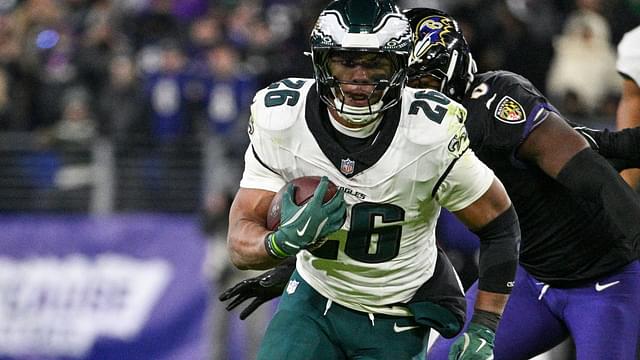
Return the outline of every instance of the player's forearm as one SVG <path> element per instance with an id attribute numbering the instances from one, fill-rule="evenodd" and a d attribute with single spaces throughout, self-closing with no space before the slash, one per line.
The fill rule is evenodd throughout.
<path id="1" fill-rule="evenodd" d="M 510 293 L 512 288 L 519 254 L 520 233 L 519 222 L 514 208 L 502 184 L 498 179 L 494 178 L 492 185 L 481 197 L 469 206 L 454 213 L 464 224 L 480 238 L 479 281 L 479 290 L 506 294 Z"/>
<path id="2" fill-rule="evenodd" d="M 640 202 L 637 195 L 633 191 L 604 159 L 592 150 L 588 148 L 578 153 L 566 163 L 555 179 L 566 187 L 573 193 L 600 205 L 610 220 L 627 238 L 632 239 L 640 238 Z"/>
<path id="3" fill-rule="evenodd" d="M 514 286 L 514 281 L 518 258 L 519 246 L 521 235 L 517 215 L 512 205 L 510 207 L 482 228 L 473 232 L 479 237 L 480 241 L 479 276 L 479 290 L 494 293 L 509 294 Z"/>
<path id="4" fill-rule="evenodd" d="M 255 220 L 247 219 L 239 219 L 229 225 L 228 240 L 228 247 L 230 259 L 235 266 L 241 270 L 254 269 L 258 270 L 269 269 L 278 264 L 281 260 L 275 259 L 266 251 L 264 239 L 271 232 Z"/>

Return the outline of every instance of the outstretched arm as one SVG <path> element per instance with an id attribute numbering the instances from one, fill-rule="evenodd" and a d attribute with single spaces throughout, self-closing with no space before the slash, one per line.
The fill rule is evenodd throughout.
<path id="1" fill-rule="evenodd" d="M 628 239 L 640 238 L 640 202 L 636 194 L 623 180 L 604 158 L 590 148 L 585 139 L 581 136 L 556 114 L 550 113 L 548 118 L 531 133 L 520 147 L 517 154 L 519 158 L 533 162 L 547 174 L 569 189 L 573 193 L 585 199 L 601 205 L 609 218 Z"/>
<path id="2" fill-rule="evenodd" d="M 516 267 L 520 234 L 517 217 L 506 192 L 501 182 L 496 177 L 492 184 L 485 194 L 469 206 L 454 213 L 468 228 L 479 236 L 481 241 L 479 271 L 480 291 L 475 305 L 475 309 L 501 314 L 508 298 Z"/>
<path id="3" fill-rule="evenodd" d="M 254 298 L 240 314 L 240 319 L 244 320 L 260 306 L 264 303 L 280 296 L 284 290 L 289 279 L 295 269 L 296 257 L 289 257 L 274 268 L 263 273 L 255 277 L 244 280 L 223 292 L 219 297 L 220 301 L 232 300 L 226 305 L 226 310 L 230 311 L 248 299 Z"/>
<path id="4" fill-rule="evenodd" d="M 453 343 L 449 356 L 464 359 L 470 358 L 479 359 L 487 359 L 492 358 L 493 343 L 497 327 L 512 288 L 518 259 L 520 232 L 517 216 L 509 198 L 502 184 L 498 179 L 494 178 L 489 190 L 481 197 L 469 206 L 453 213 L 465 224 L 480 237 L 479 290 L 474 307 L 474 313 L 467 331 Z"/>

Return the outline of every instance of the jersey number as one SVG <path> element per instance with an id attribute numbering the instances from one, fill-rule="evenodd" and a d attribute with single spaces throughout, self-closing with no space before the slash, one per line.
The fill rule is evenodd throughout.
<path id="1" fill-rule="evenodd" d="M 302 88 L 305 82 L 304 80 L 293 81 L 288 79 L 287 79 L 271 84 L 267 89 L 278 89 L 282 85 L 284 85 L 285 89 L 273 90 L 266 93 L 265 100 L 265 106 L 268 107 L 279 106 L 286 103 L 289 106 L 295 106 L 299 100 L 300 94 L 298 90 Z"/>
<path id="2" fill-rule="evenodd" d="M 402 226 L 399 222 L 403 222 L 405 214 L 403 209 L 395 205 L 370 203 L 360 203 L 353 206 L 351 214 L 350 230 L 345 243 L 345 254 L 358 261 L 368 263 L 379 263 L 388 261 L 396 257 L 399 253 L 402 230 Z M 337 259 L 339 240 L 327 240 L 321 247 L 311 252 L 318 257 L 333 260 Z"/>
<path id="3" fill-rule="evenodd" d="M 409 114 L 414 115 L 418 114 L 418 110 L 422 110 L 429 119 L 439 124 L 441 123 L 447 112 L 447 108 L 441 105 L 447 105 L 452 101 L 444 95 L 435 91 L 423 91 L 416 92 L 415 97 L 417 99 L 410 104 Z"/>

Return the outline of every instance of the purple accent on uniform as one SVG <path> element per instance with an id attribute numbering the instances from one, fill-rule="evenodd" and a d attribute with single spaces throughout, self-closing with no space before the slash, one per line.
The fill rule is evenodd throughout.
<path id="1" fill-rule="evenodd" d="M 534 122 L 539 112 L 544 110 L 551 111 L 556 110 L 551 106 L 547 106 L 547 103 L 539 103 L 531 110 L 527 117 L 520 142 L 514 149 L 511 155 L 511 163 L 517 168 L 523 169 L 527 167 L 528 165 L 518 159 L 515 153 L 516 153 L 520 146 L 527 138 L 533 129 L 534 129 L 545 121 L 548 115 L 548 114 L 541 116 L 543 117 L 536 122 Z"/>
<path id="2" fill-rule="evenodd" d="M 441 38 L 444 31 L 454 27 L 450 25 L 439 29 L 437 28 L 429 27 L 427 24 L 423 23 L 419 30 L 419 39 L 421 40 L 427 35 L 429 35 L 431 44 L 435 44 L 439 42 L 442 42 Z M 435 20 L 433 21 L 442 25 L 445 18 L 441 16 L 434 15 L 429 17 Z"/>
<path id="3" fill-rule="evenodd" d="M 583 360 L 611 359 L 630 360 L 638 360 L 637 351 L 640 339 L 640 272 L 640 261 L 635 261 L 614 274 L 590 281 L 582 286 L 571 288 L 547 288 L 519 266 L 516 275 L 516 283 L 498 328 L 494 351 L 495 360 L 509 360 L 528 359 L 546 351 L 563 341 L 570 333 L 577 347 L 577 358 Z M 455 339 L 446 339 L 439 337 L 430 349 L 427 359 L 432 360 L 446 360 L 449 348 Z M 467 292 L 467 320 L 471 319 L 471 310 L 477 295 L 477 281 Z M 616 283 L 600 291 L 596 291 L 596 284 L 603 285 Z"/>

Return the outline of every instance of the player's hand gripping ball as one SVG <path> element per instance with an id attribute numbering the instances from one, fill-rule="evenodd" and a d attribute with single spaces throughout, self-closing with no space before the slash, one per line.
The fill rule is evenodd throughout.
<path id="1" fill-rule="evenodd" d="M 302 249 L 317 248 L 324 240 L 325 236 L 338 230 L 342 227 L 346 216 L 346 205 L 344 201 L 343 192 L 338 189 L 336 185 L 329 181 L 327 177 L 308 176 L 294 179 L 285 185 L 274 197 L 271 203 L 267 218 L 267 228 L 275 231 L 266 238 L 268 249 L 272 255 L 282 258 L 293 255 Z"/>

